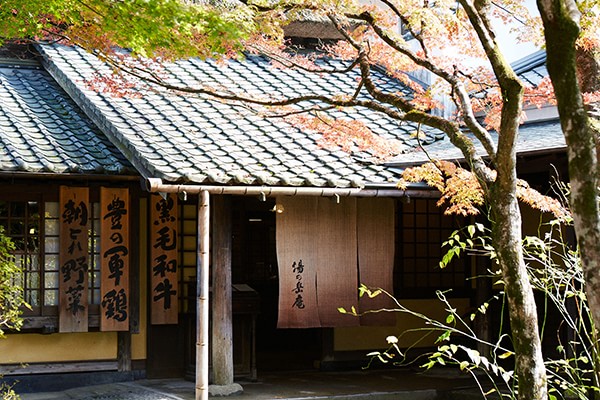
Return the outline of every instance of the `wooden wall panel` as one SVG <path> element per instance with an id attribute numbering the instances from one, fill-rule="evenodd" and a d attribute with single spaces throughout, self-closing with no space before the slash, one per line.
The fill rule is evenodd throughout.
<path id="1" fill-rule="evenodd" d="M 130 296 L 129 278 L 130 266 L 129 219 L 130 209 L 129 192 L 127 188 L 110 188 L 102 187 L 100 193 L 100 204 L 101 232 L 100 243 L 101 265 L 101 305 L 100 326 L 102 331 L 129 331 Z"/>
<path id="2" fill-rule="evenodd" d="M 88 332 L 88 295 L 89 245 L 88 238 L 90 210 L 89 203 L 89 188 L 81 188 L 61 186 L 59 198 L 60 210 L 60 246 L 59 261 L 60 265 L 59 284 L 59 332 Z"/>
<path id="3" fill-rule="evenodd" d="M 166 324 L 176 324 L 178 320 L 178 300 L 177 235 L 177 195 L 168 193 L 165 200 L 161 195 L 153 194 L 150 199 L 150 255 L 151 277 L 151 292 L 150 296 L 151 306 L 151 323 L 159 325 Z"/>

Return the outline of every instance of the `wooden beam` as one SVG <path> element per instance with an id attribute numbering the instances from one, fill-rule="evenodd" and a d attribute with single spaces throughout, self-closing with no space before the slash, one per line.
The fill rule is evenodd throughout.
<path id="1" fill-rule="evenodd" d="M 10 376 L 15 375 L 25 375 L 46 374 L 67 373 L 88 372 L 111 371 L 115 371 L 118 369 L 117 362 L 113 361 L 109 361 L 95 360 L 96 361 L 80 362 L 48 363 L 9 364 L 0 365 L 0 375 Z"/>
<path id="2" fill-rule="evenodd" d="M 201 191 L 198 203 L 198 231 L 197 280 L 197 310 L 196 333 L 197 337 L 196 350 L 196 361 L 195 400 L 208 400 L 209 380 L 208 376 L 209 364 L 208 341 L 209 343 L 209 272 L 210 250 L 210 196 L 208 191 Z"/>
<path id="3" fill-rule="evenodd" d="M 212 337 L 212 357 L 213 385 L 229 385 L 234 384 L 232 302 L 232 213 L 230 196 L 229 195 L 213 196 L 212 207 L 213 216 L 212 235 Z"/>
<path id="4" fill-rule="evenodd" d="M 141 264 L 140 259 L 140 238 L 142 238 L 140 230 L 140 213 L 141 207 L 140 202 L 139 189 L 130 188 L 131 195 L 130 200 L 131 204 L 130 208 L 131 212 L 130 219 L 130 240 L 131 244 L 130 259 L 130 307 L 129 330 L 130 334 L 140 334 L 140 303 L 142 300 L 140 294 L 140 268 Z"/>

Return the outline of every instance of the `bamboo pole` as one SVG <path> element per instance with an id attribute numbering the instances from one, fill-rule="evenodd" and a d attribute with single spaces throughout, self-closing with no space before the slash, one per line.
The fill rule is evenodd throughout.
<path id="1" fill-rule="evenodd" d="M 408 188 L 405 190 L 393 188 L 389 189 L 345 188 L 315 187 L 301 187 L 289 186 L 285 187 L 277 186 L 235 186 L 213 185 L 173 184 L 164 184 L 160 178 L 149 178 L 144 181 L 145 189 L 150 192 L 178 193 L 195 194 L 205 191 L 214 195 L 238 195 L 268 197 L 281 196 L 312 196 L 335 197 L 348 197 L 352 196 L 361 197 L 398 197 L 439 198 L 440 194 L 437 190 L 427 187 L 421 189 L 413 188 Z"/>
<path id="2" fill-rule="evenodd" d="M 210 195 L 208 191 L 201 191 L 198 206 L 198 232 L 197 289 L 196 352 L 195 400 L 208 400 L 209 376 L 209 354 L 208 350 L 209 336 L 209 268 L 210 208 Z"/>

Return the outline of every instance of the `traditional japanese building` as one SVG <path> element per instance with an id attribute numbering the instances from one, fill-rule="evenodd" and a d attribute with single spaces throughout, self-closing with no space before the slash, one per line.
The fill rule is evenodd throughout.
<path id="1" fill-rule="evenodd" d="M 264 118 L 245 105 L 157 90 L 118 96 L 91 86 L 97 72 L 108 68 L 100 60 L 72 46 L 40 46 L 24 59 L 5 53 L 0 63 L 0 221 L 17 245 L 16 260 L 24 269 L 21 279 L 30 308 L 24 312 L 24 328 L 0 342 L 0 373 L 19 378 L 26 391 L 51 380 L 65 386 L 75 377 L 95 382 L 142 377 L 192 376 L 206 372 L 208 346 L 196 348 L 199 333 L 205 342 L 210 318 L 213 382 L 228 382 L 235 377 L 255 379 L 261 370 L 288 368 L 335 368 L 341 365 L 364 365 L 366 352 L 386 346 L 385 338 L 420 326 L 420 322 L 396 313 L 371 314 L 360 318 L 339 313 L 338 308 L 378 309 L 389 304 L 381 297 L 369 301 L 358 297 L 358 284 L 385 288 L 411 308 L 442 317 L 444 310 L 435 298 L 435 290 L 452 289 L 453 304 L 465 312 L 477 302 L 474 282 L 467 279 L 479 266 L 470 258 L 459 259 L 451 268 L 440 269 L 441 243 L 463 222 L 447 216 L 436 206 L 437 192 L 425 186 L 396 189 L 402 167 L 422 162 L 424 153 L 416 151 L 419 144 L 428 146 L 430 156 L 458 159 L 440 133 L 424 129 L 418 144 L 414 137 L 417 128 L 362 109 L 326 111 L 336 118 L 357 117 L 373 130 L 398 142 L 399 153 L 394 163 L 382 164 L 369 152 L 351 153 L 325 146 L 318 134 L 296 128 L 284 119 Z M 193 86 L 197 79 L 252 91 L 257 95 L 272 93 L 299 95 L 309 90 L 331 95 L 336 87 L 353 91 L 353 77 L 332 74 L 319 76 L 275 68 L 264 58 L 248 55 L 245 61 L 231 61 L 223 67 L 210 60 L 189 60 L 166 66 L 173 81 Z M 549 114 L 521 130 L 522 172 L 547 183 L 550 162 L 564 168 L 564 141 L 555 115 Z M 409 347 L 423 336 L 414 331 L 401 337 L 400 346 Z M 380 78 L 390 90 L 408 90 L 382 73 Z M 417 347 L 431 347 L 434 337 L 418 343 Z M 527 73 L 541 67 L 529 63 Z"/>

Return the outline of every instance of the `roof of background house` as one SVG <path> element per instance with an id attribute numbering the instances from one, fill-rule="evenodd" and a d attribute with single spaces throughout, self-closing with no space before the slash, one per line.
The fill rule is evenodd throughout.
<path id="1" fill-rule="evenodd" d="M 523 156 L 528 155 L 563 151 L 566 149 L 566 145 L 559 121 L 556 120 L 552 121 L 544 121 L 525 124 L 520 127 L 516 146 L 517 154 Z M 388 166 L 403 168 L 422 164 L 431 160 L 441 160 L 461 162 L 464 161 L 464 157 L 458 148 L 451 144 L 449 140 L 445 138 L 427 146 L 425 150 L 417 151 L 403 155 L 387 163 Z M 478 141 L 474 141 L 476 144 L 477 153 L 486 159 L 487 154 L 481 145 Z M 497 143 L 498 136 L 496 132 L 491 133 L 493 139 Z M 469 132 L 468 136 L 473 136 Z"/>
<path id="2" fill-rule="evenodd" d="M 549 119 L 528 121 L 520 126 L 516 149 L 518 155 L 526 155 L 538 153 L 558 152 L 566 150 L 566 144 L 557 114 L 552 113 Z M 415 151 L 408 154 L 404 154 L 387 163 L 387 165 L 400 168 L 404 168 L 425 163 L 431 160 L 464 161 L 464 156 L 445 136 L 443 139 L 428 145 L 425 150 Z M 546 55 L 545 50 L 540 50 L 512 63 L 512 67 L 526 85 L 536 86 L 548 73 L 546 67 Z M 486 158 L 487 154 L 479 142 L 474 140 L 479 155 Z M 498 137 L 497 132 L 491 132 L 492 137 L 497 144 Z"/>
<path id="3" fill-rule="evenodd" d="M 130 164 L 40 65 L 34 59 L 24 60 L 13 58 L 1 58 L 0 63 L 0 172 L 101 174 L 136 174 Z"/>
<path id="4" fill-rule="evenodd" d="M 537 85 L 544 77 L 548 76 L 548 72 L 546 68 L 546 54 L 545 50 L 539 50 L 514 62 L 512 66 L 515 72 L 524 82 L 533 86 Z"/>
<path id="5" fill-rule="evenodd" d="M 220 101 L 199 95 L 179 94 L 162 90 L 146 92 L 141 98 L 115 97 L 89 89 L 85 79 L 91 79 L 95 70 L 108 71 L 108 67 L 92 55 L 74 47 L 54 45 L 40 47 L 46 68 L 79 105 L 144 176 L 174 183 L 288 186 L 341 187 L 362 187 L 368 184 L 384 184 L 396 182 L 397 175 L 380 164 L 373 163 L 368 154 L 350 154 L 338 149 L 327 149 L 319 144 L 321 135 L 294 127 L 280 118 L 264 118 L 244 105 Z M 295 70 L 276 68 L 265 58 L 249 55 L 245 61 L 229 61 L 225 67 L 211 60 L 190 59 L 166 66 L 174 83 L 195 86 L 201 81 L 231 90 L 243 90 L 254 96 L 269 94 L 298 95 L 306 93 L 335 94 L 343 87 L 351 95 L 356 85 L 356 76 L 341 74 L 310 74 Z M 417 128 L 369 110 L 355 108 L 331 111 L 335 116 L 361 119 L 376 132 L 401 141 L 406 151 L 414 149 L 417 143 L 411 136 Z M 398 90 L 398 84 L 381 74 L 382 84 L 389 90 Z M 440 135 L 427 129 L 429 143 L 435 141 Z"/>

